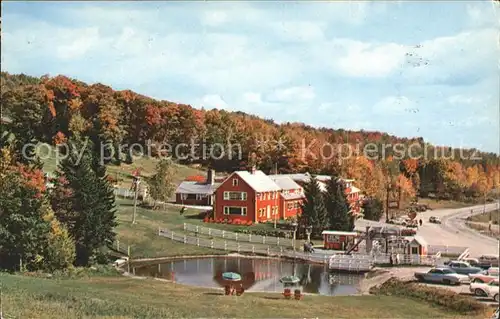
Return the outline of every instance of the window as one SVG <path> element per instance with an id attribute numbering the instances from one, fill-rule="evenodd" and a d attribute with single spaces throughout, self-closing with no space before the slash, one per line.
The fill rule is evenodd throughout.
<path id="1" fill-rule="evenodd" d="M 232 181 L 232 185 L 234 186 L 238 186 L 238 179 L 236 178 L 235 177 Z"/>
<path id="2" fill-rule="evenodd" d="M 245 192 L 224 192 L 224 200 L 239 200 L 243 201 L 247 200 L 247 193 Z"/>
<path id="3" fill-rule="evenodd" d="M 287 207 L 289 211 L 290 210 L 293 208 L 293 203 L 287 203 Z"/>
<path id="4" fill-rule="evenodd" d="M 418 254 L 418 247 L 412 247 L 411 252 L 412 250 L 412 254 Z"/>
<path id="5" fill-rule="evenodd" d="M 246 216 L 247 212 L 247 208 L 245 207 L 235 207 L 225 206 L 224 209 L 224 214 L 227 215 L 237 215 Z"/>

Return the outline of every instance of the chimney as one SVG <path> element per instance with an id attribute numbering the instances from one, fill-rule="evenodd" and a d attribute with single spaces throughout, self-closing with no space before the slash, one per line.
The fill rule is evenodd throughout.
<path id="1" fill-rule="evenodd" d="M 256 166 L 254 165 L 251 167 L 251 171 L 250 171 L 252 175 L 254 175 L 256 171 Z"/>
<path id="2" fill-rule="evenodd" d="M 209 169 L 207 173 L 207 179 L 206 183 L 210 185 L 213 185 L 215 181 L 215 171 L 213 169 Z"/>

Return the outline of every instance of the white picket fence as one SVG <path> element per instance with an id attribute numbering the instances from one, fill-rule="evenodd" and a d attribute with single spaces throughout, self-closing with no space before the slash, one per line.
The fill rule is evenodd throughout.
<path id="1" fill-rule="evenodd" d="M 184 230 L 187 231 L 196 233 L 235 241 L 240 242 L 257 243 L 266 245 L 273 245 L 287 247 L 294 247 L 293 239 L 282 238 L 278 237 L 266 236 L 247 234 L 232 232 L 200 226 L 184 223 Z"/>
<path id="2" fill-rule="evenodd" d="M 459 256 L 463 253 L 468 249 L 468 247 L 458 246 L 437 245 L 428 245 L 427 250 L 427 254 L 431 255 L 435 255 L 439 253 L 441 253 L 441 255 L 454 255 Z"/>
<path id="3" fill-rule="evenodd" d="M 114 195 L 117 196 L 125 198 L 134 198 L 135 194 L 135 192 L 134 191 L 121 188 L 115 188 L 114 191 Z"/>
<path id="4" fill-rule="evenodd" d="M 261 244 L 257 245 L 251 243 L 241 242 L 237 242 L 230 240 L 211 239 L 189 236 L 184 233 L 176 233 L 168 229 L 163 228 L 159 228 L 158 235 L 180 242 L 197 246 L 223 250 L 229 252 L 247 253 L 260 254 L 275 257 L 282 257 L 293 258 L 311 262 L 320 263 L 327 265 L 333 270 L 341 270 L 351 272 L 361 272 L 368 271 L 372 268 L 374 264 L 388 264 L 390 259 L 390 254 L 379 254 L 375 255 L 359 254 L 346 255 L 342 254 L 333 255 L 329 254 L 307 253 L 300 251 L 295 251 L 278 245 L 266 246 Z M 435 265 L 438 258 L 435 256 L 407 256 L 401 255 L 400 264 L 414 264 Z"/>
<path id="5" fill-rule="evenodd" d="M 275 245 L 271 246 L 257 245 L 250 243 L 235 242 L 231 240 L 208 239 L 190 236 L 180 233 L 176 233 L 168 229 L 163 228 L 159 228 L 158 235 L 169 238 L 172 240 L 188 244 L 231 252 L 260 254 L 275 257 L 283 257 L 294 258 L 312 262 L 328 264 L 328 260 L 331 255 L 321 254 L 314 254 L 291 250 L 284 247 Z"/>
<path id="6" fill-rule="evenodd" d="M 349 255 L 341 254 L 333 255 L 329 260 L 329 268 L 332 270 L 345 270 L 358 269 L 359 272 L 371 270 L 376 264 L 390 264 L 390 260 L 391 254 L 376 254 L 372 255 L 364 254 L 353 254 Z M 439 257 L 435 255 L 427 255 L 423 256 L 415 255 L 409 255 L 399 254 L 399 261 L 394 254 L 393 257 L 393 264 L 406 265 L 425 265 L 433 267 L 437 265 Z"/>

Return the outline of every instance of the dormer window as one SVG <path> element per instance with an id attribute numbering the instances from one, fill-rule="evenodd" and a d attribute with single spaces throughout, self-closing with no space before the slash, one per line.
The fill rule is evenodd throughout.
<path id="1" fill-rule="evenodd" d="M 232 181 L 232 185 L 234 186 L 238 186 L 238 179 L 236 178 L 235 177 Z"/>

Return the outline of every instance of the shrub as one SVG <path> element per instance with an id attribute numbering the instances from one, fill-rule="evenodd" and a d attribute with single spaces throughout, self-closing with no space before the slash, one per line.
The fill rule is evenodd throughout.
<path id="1" fill-rule="evenodd" d="M 50 233 L 48 238 L 47 255 L 45 261 L 45 267 L 49 270 L 66 269 L 71 267 L 74 261 L 75 257 L 75 244 L 73 240 L 70 236 L 66 228 L 54 219 L 51 224 L 52 224 L 52 229 Z"/>
<path id="2" fill-rule="evenodd" d="M 442 288 L 431 287 L 413 282 L 404 282 L 395 278 L 391 278 L 380 286 L 371 288 L 369 293 L 381 295 L 393 295 L 415 299 L 433 304 L 438 306 L 445 307 L 453 311 L 464 314 L 472 312 L 477 313 L 482 313 L 486 311 L 486 306 L 474 299 L 468 296 L 459 295 L 452 291 Z"/>

